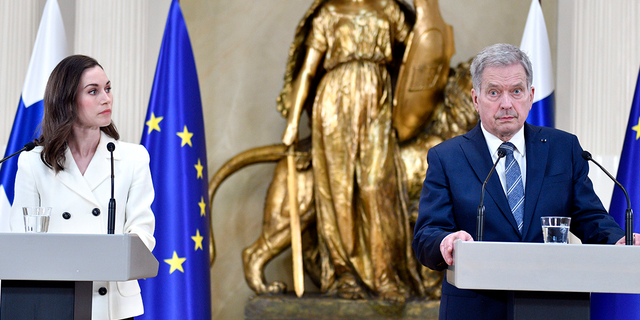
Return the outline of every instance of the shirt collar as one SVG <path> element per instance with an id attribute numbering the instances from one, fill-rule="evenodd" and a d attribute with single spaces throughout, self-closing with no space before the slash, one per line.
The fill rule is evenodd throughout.
<path id="1" fill-rule="evenodd" d="M 502 144 L 504 142 L 494 135 L 487 131 L 481 122 L 481 128 L 487 144 L 489 150 L 492 157 L 497 157 L 497 151 Z M 517 152 L 524 156 L 526 151 L 524 133 L 524 126 L 507 142 L 511 142 L 516 148 L 515 152 Z"/>

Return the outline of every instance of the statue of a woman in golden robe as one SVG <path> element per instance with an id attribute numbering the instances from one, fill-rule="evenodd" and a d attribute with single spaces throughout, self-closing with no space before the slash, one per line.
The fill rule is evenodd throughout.
<path id="1" fill-rule="evenodd" d="M 210 180 L 209 191 L 211 205 L 217 189 L 224 180 L 238 170 L 255 163 L 278 162 L 265 201 L 262 232 L 255 242 L 242 251 L 246 283 L 257 294 L 281 294 L 287 289 L 282 281 L 267 282 L 264 271 L 266 264 L 292 245 L 294 229 L 300 228 L 305 272 L 322 293 L 353 299 L 370 297 L 402 302 L 409 296 L 439 298 L 441 275 L 418 265 L 410 246 L 410 224 L 415 222 L 419 197 L 427 167 L 426 154 L 430 147 L 446 139 L 464 133 L 475 125 L 477 118 L 470 96 L 471 80 L 468 61 L 449 69 L 450 59 L 454 51 L 452 28 L 442 20 L 437 0 L 414 0 L 415 12 L 402 0 L 315 0 L 298 25 L 289 54 L 283 89 L 278 99 L 278 109 L 289 122 L 282 141 L 297 148 L 295 153 L 285 151 L 290 148 L 283 144 L 254 148 L 240 153 L 225 163 Z M 311 115 L 312 137 L 296 143 L 302 109 Z M 298 203 L 300 227 L 290 226 L 292 212 L 291 203 Z M 297 190 L 289 189 L 290 175 L 295 175 Z M 290 194 L 297 194 L 296 201 L 287 201 Z M 289 163 L 289 158 L 296 158 L 296 164 Z"/>
<path id="2" fill-rule="evenodd" d="M 369 294 L 382 299 L 403 302 L 419 281 L 415 261 L 411 254 L 409 220 L 402 188 L 401 169 L 396 136 L 392 126 L 392 77 L 389 71 L 393 66 L 395 48 L 406 41 L 411 28 L 401 2 L 392 0 L 331 0 L 314 2 L 311 9 L 310 25 L 304 43 L 299 44 L 306 49 L 297 70 L 290 70 L 292 83 L 290 89 L 286 86 L 280 98 L 281 110 L 288 120 L 283 139 L 284 145 L 292 145 L 297 139 L 300 116 L 307 102 L 311 101 L 311 148 L 319 251 L 321 258 L 321 292 L 336 293 L 344 298 L 363 298 Z"/>

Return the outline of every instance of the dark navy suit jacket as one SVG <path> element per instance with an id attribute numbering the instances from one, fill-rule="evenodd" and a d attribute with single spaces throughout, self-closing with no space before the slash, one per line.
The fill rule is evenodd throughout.
<path id="1" fill-rule="evenodd" d="M 588 163 L 581 157 L 582 149 L 576 136 L 556 129 L 533 126 L 525 123 L 524 128 L 527 167 L 525 193 L 525 208 L 522 233 L 519 232 L 498 176 L 495 172 L 486 184 L 485 206 L 484 241 L 531 242 L 543 242 L 540 216 L 568 216 L 572 218 L 570 230 L 585 243 L 612 244 L 624 236 L 624 232 L 606 211 L 594 191 L 588 175 Z M 419 204 L 419 215 L 414 232 L 413 248 L 420 262 L 431 269 L 444 270 L 447 266 L 440 252 L 439 246 L 444 237 L 453 232 L 465 230 L 475 238 L 477 208 L 480 202 L 481 187 L 493 164 L 483 133 L 479 124 L 466 134 L 447 140 L 428 151 L 428 168 Z M 506 319 L 508 291 L 459 290 L 444 280 L 440 310 L 440 319 Z"/>

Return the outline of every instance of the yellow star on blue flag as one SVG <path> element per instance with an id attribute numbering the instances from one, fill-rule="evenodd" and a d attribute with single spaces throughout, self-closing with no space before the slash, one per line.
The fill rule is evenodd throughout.
<path id="1" fill-rule="evenodd" d="M 191 137 L 192 139 L 193 133 L 188 131 L 187 127 L 185 124 L 184 129 L 182 132 L 177 132 L 177 134 L 181 139 L 181 146 L 183 146 L 187 144 L 190 146 L 192 146 Z"/>
<path id="2" fill-rule="evenodd" d="M 197 179 L 203 179 L 203 167 L 201 163 L 200 159 L 198 159 L 198 163 L 195 165 L 194 166 L 197 171 Z"/>
<path id="3" fill-rule="evenodd" d="M 200 208 L 200 216 L 205 216 L 206 214 L 205 209 L 206 211 L 206 204 L 204 200 L 204 197 L 201 197 L 201 199 L 199 203 L 198 204 Z"/>
<path id="4" fill-rule="evenodd" d="M 640 119 L 639 117 L 638 124 L 636 124 L 636 125 L 632 127 L 632 130 L 636 131 L 636 135 L 635 139 L 638 140 L 640 137 Z"/>
<path id="5" fill-rule="evenodd" d="M 203 248 L 202 243 L 204 238 L 201 236 L 199 230 L 196 230 L 196 235 L 191 237 L 192 239 L 195 243 L 195 249 L 193 250 L 199 250 L 197 249 L 203 250 Z"/>
<path id="6" fill-rule="evenodd" d="M 177 253 L 174 251 L 171 259 L 165 259 L 164 262 L 171 266 L 170 267 L 169 273 L 171 274 L 176 270 L 178 270 L 184 273 L 184 269 L 183 269 L 182 265 L 186 260 L 186 258 L 182 258 L 178 257 Z"/>
<path id="7" fill-rule="evenodd" d="M 147 134 L 150 134 L 153 130 L 157 130 L 159 133 L 161 130 L 159 124 L 163 119 L 163 117 L 155 117 L 155 116 L 152 112 L 150 118 L 145 124 L 149 127 L 148 128 Z"/>

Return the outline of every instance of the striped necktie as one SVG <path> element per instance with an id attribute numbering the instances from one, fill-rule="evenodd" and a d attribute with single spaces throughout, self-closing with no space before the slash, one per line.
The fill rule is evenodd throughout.
<path id="1" fill-rule="evenodd" d="M 502 143 L 502 146 L 506 151 L 505 169 L 508 201 L 513 215 L 518 226 L 518 229 L 521 233 L 523 225 L 524 205 L 524 190 L 520 166 L 513 156 L 513 154 L 515 147 L 511 142 Z"/>

